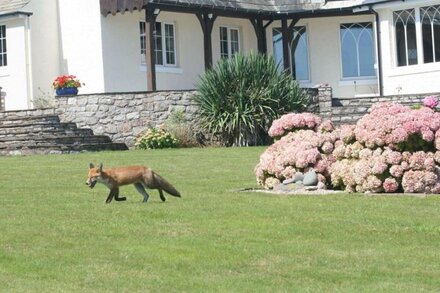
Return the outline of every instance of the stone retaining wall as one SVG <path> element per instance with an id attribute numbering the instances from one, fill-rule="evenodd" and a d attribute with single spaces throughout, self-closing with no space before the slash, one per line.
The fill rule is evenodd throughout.
<path id="1" fill-rule="evenodd" d="M 165 122 L 172 111 L 182 111 L 187 122 L 193 122 L 196 118 L 198 109 L 191 98 L 195 93 L 195 91 L 163 91 L 159 92 L 127 93 L 84 95 L 61 97 L 57 97 L 57 112 L 63 122 L 72 122 L 77 124 L 81 128 L 91 128 L 96 135 L 106 135 L 110 137 L 113 142 L 124 142 L 128 147 L 133 147 L 135 137 L 143 130 L 148 127 L 157 126 Z"/>
<path id="2" fill-rule="evenodd" d="M 77 124 L 81 128 L 91 128 L 96 135 L 106 135 L 110 137 L 113 142 L 124 142 L 128 147 L 133 147 L 135 138 L 141 131 L 148 127 L 157 126 L 165 122 L 171 112 L 176 110 L 184 113 L 187 122 L 194 122 L 197 118 L 198 106 L 191 100 L 197 91 L 160 91 L 156 92 L 126 93 L 79 95 L 77 96 L 57 97 L 57 113 L 63 122 L 72 122 Z M 326 87 L 322 88 L 307 89 L 307 92 L 312 99 L 312 104 L 308 111 L 318 112 L 323 111 L 322 115 L 327 115 L 331 108 L 331 89 Z"/>

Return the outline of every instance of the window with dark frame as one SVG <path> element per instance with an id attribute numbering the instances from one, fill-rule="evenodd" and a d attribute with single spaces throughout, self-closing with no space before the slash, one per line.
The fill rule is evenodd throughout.
<path id="1" fill-rule="evenodd" d="M 7 61 L 7 51 L 6 32 L 6 26 L 4 25 L 0 25 L 0 67 L 4 67 L 7 66 L 8 62 Z"/>
<path id="2" fill-rule="evenodd" d="M 420 7 L 420 19 L 422 31 L 422 37 L 423 49 L 424 63 L 440 62 L 440 5 L 434 5 L 436 6 Z"/>

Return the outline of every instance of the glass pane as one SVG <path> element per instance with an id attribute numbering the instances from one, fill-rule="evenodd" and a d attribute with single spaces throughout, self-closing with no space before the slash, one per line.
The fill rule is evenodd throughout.
<path id="1" fill-rule="evenodd" d="M 283 53 L 282 36 L 281 29 L 277 28 L 273 29 L 273 40 L 272 38 L 273 46 L 274 58 L 277 64 L 279 64 L 279 69 L 283 71 L 284 66 L 283 57 Z"/>
<path id="2" fill-rule="evenodd" d="M 400 66 L 405 66 L 407 65 L 406 56 L 405 33 L 405 29 L 403 23 L 400 22 L 395 25 L 396 35 L 396 39 L 397 59 L 397 65 Z"/>
<path id="3" fill-rule="evenodd" d="M 231 55 L 232 55 L 239 52 L 239 34 L 238 30 L 234 29 L 232 29 L 230 30 L 231 40 Z"/>
<path id="4" fill-rule="evenodd" d="M 220 27 L 220 43 L 221 57 L 223 58 L 227 58 L 229 57 L 228 42 L 228 31 L 226 27 Z"/>
<path id="5" fill-rule="evenodd" d="M 439 20 L 435 22 L 433 26 L 434 28 L 434 44 L 435 58 L 435 62 L 440 62 L 440 19 L 438 19 Z M 437 16 L 438 17 L 440 18 L 440 16 L 438 13 Z"/>
<path id="6" fill-rule="evenodd" d="M 375 76 L 375 72 L 374 65 L 375 61 L 373 43 L 372 30 L 371 28 L 363 31 L 359 37 L 359 46 L 358 44 L 359 52 L 359 71 L 360 69 L 359 76 Z"/>
<path id="7" fill-rule="evenodd" d="M 154 43 L 155 65 L 163 65 L 163 60 L 162 31 L 162 23 L 160 22 L 156 22 L 155 27 L 155 29 L 153 33 Z"/>
<path id="8" fill-rule="evenodd" d="M 165 41 L 166 59 L 166 63 L 171 65 L 175 65 L 175 53 L 174 34 L 174 25 L 170 24 L 165 24 Z"/>
<path id="9" fill-rule="evenodd" d="M 308 48 L 306 26 L 300 27 L 294 27 L 294 32 L 293 39 L 291 44 L 292 64 L 292 71 L 296 80 L 309 80 L 309 75 L 308 52 Z"/>
<path id="10" fill-rule="evenodd" d="M 416 32 L 416 28 L 415 23 L 408 23 L 407 26 L 407 36 L 408 56 L 408 61 L 409 65 L 417 64 L 417 47 Z"/>
<path id="11" fill-rule="evenodd" d="M 342 59 L 342 73 L 343 77 L 358 77 L 358 65 L 357 46 L 355 36 L 348 27 L 343 26 L 341 32 L 341 45 L 342 53 L 341 51 Z"/>

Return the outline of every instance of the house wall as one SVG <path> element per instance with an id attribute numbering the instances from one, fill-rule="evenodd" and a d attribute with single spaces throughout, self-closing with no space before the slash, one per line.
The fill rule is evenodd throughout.
<path id="1" fill-rule="evenodd" d="M 30 49 L 32 68 L 32 98 L 36 98 L 44 96 L 49 96 L 53 95 L 52 83 L 56 76 L 60 74 L 61 70 L 60 64 L 61 58 L 59 31 L 58 4 L 58 0 L 32 0 L 24 7 L 24 11 L 32 12 L 34 14 L 30 17 L 31 45 Z"/>
<path id="2" fill-rule="evenodd" d="M 21 17 L 5 18 L 0 18 L 0 25 L 6 25 L 7 53 L 8 63 L 6 67 L 0 67 L 0 87 L 2 87 L 2 95 L 5 95 L 5 110 L 19 110 L 29 108 L 29 91 L 26 58 L 26 45 L 27 47 L 26 35 L 25 16 Z"/>
<path id="3" fill-rule="evenodd" d="M 145 64 L 141 64 L 139 29 L 139 22 L 145 20 L 145 13 L 136 11 L 132 13 L 118 14 L 114 16 L 110 15 L 102 19 L 105 92 L 136 91 L 147 90 L 146 69 Z M 204 62 L 203 35 L 200 23 L 195 15 L 179 13 L 161 12 L 157 18 L 157 22 L 169 22 L 175 25 L 177 66 L 156 66 L 157 90 L 194 89 L 200 74 L 204 72 Z M 239 29 L 242 53 L 256 50 L 256 37 L 251 23 L 247 20 L 219 17 L 216 21 L 212 32 L 213 58 L 214 65 L 220 58 L 220 38 L 219 27 L 223 25 Z"/>
<path id="4" fill-rule="evenodd" d="M 440 69 L 440 62 L 424 64 L 419 62 L 419 64 L 415 65 L 399 67 L 396 64 L 396 60 L 395 39 L 393 23 L 393 11 L 404 9 L 415 8 L 433 5 L 439 5 L 438 1 L 423 1 L 423 5 L 416 1 L 409 1 L 407 2 L 398 2 L 398 5 L 390 4 L 379 6 L 378 11 L 380 18 L 380 22 L 382 46 L 383 69 L 384 79 L 384 95 L 417 94 L 430 93 L 439 91 Z M 423 49 L 419 42 L 418 49 L 419 55 Z"/>

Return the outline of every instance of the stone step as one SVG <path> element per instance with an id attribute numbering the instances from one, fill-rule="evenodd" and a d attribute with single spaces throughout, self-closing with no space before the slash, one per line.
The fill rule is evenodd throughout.
<path id="1" fill-rule="evenodd" d="M 92 129 L 81 129 L 77 127 L 75 123 L 61 123 L 59 118 L 54 109 L 45 109 L 43 110 L 10 111 L 0 113 L 0 155 L 20 155 L 41 154 L 64 153 L 74 153 L 86 151 L 117 150 L 128 150 L 127 146 L 123 143 L 113 143 L 108 136 L 94 136 Z"/>
<path id="2" fill-rule="evenodd" d="M 37 115 L 39 116 L 19 117 L 9 117 L 11 118 L 6 117 L 0 118 L 0 127 L 22 126 L 34 125 L 39 124 L 51 124 L 60 123 L 60 120 L 58 116 L 54 115 Z"/>
<path id="3" fill-rule="evenodd" d="M 66 135 L 72 135 L 89 136 L 93 135 L 93 131 L 90 129 L 83 129 L 77 128 L 75 124 L 55 124 L 50 126 L 34 126 L 20 127 L 0 128 L 0 137 L 16 136 L 31 135 L 43 135 L 47 134 L 52 135 L 57 135 L 61 136 Z"/>
<path id="4" fill-rule="evenodd" d="M 58 136 L 52 135 L 42 136 L 35 135 L 26 137 L 25 136 L 19 137 L 6 137 L 0 138 L 0 149 L 8 146 L 9 145 L 16 145 L 20 144 L 25 145 L 51 145 L 49 144 L 59 145 L 66 144 L 66 145 L 86 143 L 110 143 L 111 141 L 108 136 Z"/>
<path id="5" fill-rule="evenodd" d="M 55 154 L 78 153 L 88 151 L 117 151 L 128 150 L 127 146 L 123 143 L 102 143 L 96 144 L 84 143 L 86 144 L 68 145 L 61 145 L 57 146 L 51 145 L 25 146 L 13 148 L 14 147 L 2 149 L 0 147 L 0 155 L 23 155 L 46 154 Z"/>

